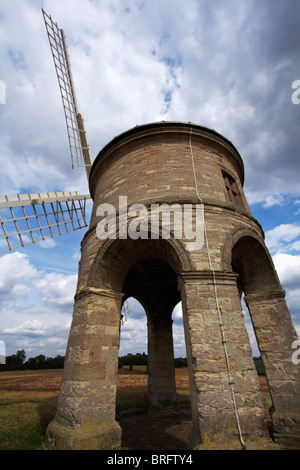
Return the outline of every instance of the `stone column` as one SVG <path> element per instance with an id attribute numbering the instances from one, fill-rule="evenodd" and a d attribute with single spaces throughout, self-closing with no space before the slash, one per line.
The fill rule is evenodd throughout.
<path id="1" fill-rule="evenodd" d="M 183 313 L 190 381 L 191 401 L 193 420 L 193 429 L 190 435 L 190 447 L 196 449 L 208 449 L 212 448 L 229 449 L 241 449 L 242 445 L 238 428 L 236 412 L 237 411 L 243 440 L 247 448 L 252 449 L 264 448 L 271 444 L 265 421 L 263 403 L 249 339 L 245 326 L 235 274 L 223 272 L 216 272 L 215 276 L 218 299 L 221 310 L 221 320 L 216 309 L 215 292 L 212 271 L 186 273 L 182 275 L 182 293 Z M 230 371 L 229 376 L 225 354 L 224 345 L 229 359 Z M 226 339 L 226 344 L 221 332 L 222 326 Z M 232 391 L 233 390 L 236 403 L 235 409 Z"/>
<path id="2" fill-rule="evenodd" d="M 118 370 L 118 356 L 120 336 L 120 311 L 122 294 L 113 291 L 93 288 L 92 287 L 79 292 L 75 297 L 74 311 L 68 344 L 56 416 L 47 429 L 45 447 L 49 449 L 78 449 L 82 450 L 97 449 L 119 449 L 121 444 L 121 428 L 115 420 L 116 393 Z"/>
<path id="3" fill-rule="evenodd" d="M 147 401 L 150 412 L 159 412 L 165 410 L 166 408 L 170 409 L 178 404 L 178 395 L 176 394 L 175 371 L 172 327 L 173 319 L 168 319 L 154 318 L 149 314 L 148 323 L 148 386 Z"/>
<path id="4" fill-rule="evenodd" d="M 292 347 L 293 342 L 298 339 L 285 300 L 285 292 L 281 290 L 271 292 L 247 295 L 245 298 L 252 320 L 259 348 L 265 368 L 271 396 L 273 404 L 272 416 L 274 431 L 274 436 L 277 441 L 285 447 L 300 447 L 300 365 L 293 364 L 292 359 L 292 355 L 294 351 Z"/>

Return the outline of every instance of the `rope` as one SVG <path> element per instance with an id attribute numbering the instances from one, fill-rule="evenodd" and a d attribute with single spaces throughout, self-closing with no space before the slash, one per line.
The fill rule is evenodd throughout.
<path id="1" fill-rule="evenodd" d="M 222 315 L 222 311 L 219 305 L 219 301 L 217 291 L 215 272 L 212 267 L 209 245 L 205 220 L 205 214 L 203 210 L 204 236 L 206 244 L 209 268 L 212 273 L 213 279 L 214 294 L 216 303 L 216 309 L 218 314 L 219 324 L 221 332 L 222 342 L 225 358 L 227 371 L 228 375 L 228 384 L 230 385 L 231 393 L 233 404 L 237 425 L 239 436 L 240 441 L 243 449 L 246 450 L 246 446 L 243 439 L 238 412 L 238 409 L 235 397 L 234 384 L 231 373 L 230 363 L 227 351 L 226 342 L 226 338 L 221 315 Z M 190 130 L 190 137 L 189 142 L 194 178 L 196 194 L 201 204 L 204 206 L 203 202 L 198 190 L 198 186 L 196 174 L 195 169 L 194 158 L 192 146 L 192 127 Z"/>
<path id="2" fill-rule="evenodd" d="M 123 325 L 128 321 L 129 313 L 129 309 L 127 299 L 124 302 L 123 306 L 121 310 L 121 325 Z"/>

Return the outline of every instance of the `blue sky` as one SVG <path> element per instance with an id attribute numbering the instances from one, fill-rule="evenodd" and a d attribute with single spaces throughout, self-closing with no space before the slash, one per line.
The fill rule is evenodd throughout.
<path id="1" fill-rule="evenodd" d="M 67 39 L 78 103 L 85 122 L 92 158 L 115 136 L 136 125 L 163 120 L 190 121 L 214 129 L 232 141 L 239 151 L 245 164 L 245 191 L 253 215 L 261 224 L 283 287 L 286 291 L 288 305 L 297 330 L 300 335 L 300 105 L 292 102 L 292 83 L 300 78 L 300 0 L 186 0 L 35 0 L 0 0 L 0 81 L 5 84 L 5 104 L 0 104 L 0 194 L 77 190 L 83 194 L 89 193 L 85 171 L 72 171 L 63 111 L 53 63 L 41 11 L 42 6 L 64 30 Z M 24 348 L 28 357 L 44 354 L 48 356 L 64 355 L 71 321 L 81 240 L 85 231 L 80 231 L 0 255 L 0 340 L 5 342 L 7 355 Z M 122 329 L 120 354 L 148 351 L 145 315 L 136 302 L 131 302 L 129 320 Z M 175 355 L 185 355 L 180 307 L 173 313 Z M 249 327 L 250 340 L 256 354 L 253 333 Z"/>

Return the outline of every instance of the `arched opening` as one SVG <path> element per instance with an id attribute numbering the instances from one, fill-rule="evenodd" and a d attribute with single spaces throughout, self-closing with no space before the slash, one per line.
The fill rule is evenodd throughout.
<path id="1" fill-rule="evenodd" d="M 147 316 L 148 334 L 148 392 L 147 397 L 149 409 L 158 410 L 167 406 L 175 405 L 177 401 L 174 365 L 174 355 L 172 321 L 172 312 L 174 307 L 180 299 L 180 294 L 177 288 L 177 276 L 170 264 L 160 257 L 158 252 L 155 257 L 152 253 L 135 262 L 130 268 L 126 275 L 123 285 L 123 291 L 126 297 L 133 296 L 138 299 L 144 305 Z"/>
<path id="2" fill-rule="evenodd" d="M 128 354 L 134 355 L 139 353 L 143 354 L 143 353 L 147 354 L 147 316 L 143 306 L 134 296 L 126 299 L 128 310 L 124 308 L 124 303 L 121 310 L 122 319 L 121 317 L 120 336 L 120 340 L 119 357 L 122 357 Z"/>
<path id="3" fill-rule="evenodd" d="M 153 407 L 149 409 L 148 392 L 148 360 L 146 367 L 145 360 L 149 358 L 147 316 L 146 311 L 141 303 L 134 297 L 127 298 L 128 310 L 125 321 L 125 309 L 122 310 L 123 318 L 121 324 L 118 386 L 117 397 L 116 418 L 122 429 L 122 448 L 130 450 L 144 450 L 165 449 L 188 450 L 188 435 L 192 426 L 189 385 L 189 380 L 186 362 L 186 350 L 184 338 L 181 301 L 173 308 L 172 315 L 174 354 L 173 368 L 175 373 L 176 386 L 175 390 L 178 400 L 173 408 L 167 401 L 165 408 Z M 169 373 L 163 378 L 158 370 L 159 377 L 151 377 L 155 380 L 169 379 Z M 146 347 L 146 354 L 139 351 Z"/>
<path id="4" fill-rule="evenodd" d="M 262 396 L 263 406 L 267 428 L 271 438 L 273 439 L 273 432 L 272 415 L 273 405 L 268 382 L 267 380 L 265 368 L 260 349 L 257 340 L 252 320 L 247 304 L 245 300 L 245 294 L 242 290 L 241 295 L 241 303 L 242 309 L 244 316 L 244 321 L 245 325 L 248 335 L 253 358 L 258 378 L 260 391 Z"/>
<path id="5" fill-rule="evenodd" d="M 117 407 L 117 419 L 123 430 L 123 445 L 129 445 L 135 438 L 135 449 L 139 444 L 137 440 L 144 439 L 143 446 L 152 444 L 153 448 L 168 448 L 188 449 L 188 434 L 191 428 L 191 416 L 188 390 L 185 390 L 189 383 L 187 369 L 180 371 L 186 374 L 181 381 L 185 388 L 184 393 L 177 394 L 174 347 L 174 328 L 178 337 L 181 331 L 181 351 L 185 351 L 182 324 L 182 311 L 180 307 L 174 312 L 175 307 L 181 302 L 181 294 L 178 284 L 178 277 L 182 269 L 182 262 L 178 254 L 180 247 L 174 248 L 168 240 L 133 240 L 115 240 L 99 262 L 101 269 L 97 287 L 117 291 L 123 294 L 123 301 L 127 300 L 129 307 L 128 321 L 120 327 L 120 351 L 122 356 L 124 351 L 123 344 L 124 340 L 130 345 L 143 344 L 147 333 L 147 348 L 136 352 L 146 352 L 148 359 L 146 380 L 135 366 L 127 372 L 133 385 L 136 376 L 136 385 L 145 396 L 145 401 L 137 407 L 138 414 L 118 413 L 120 406 Z M 178 437 L 178 422 L 182 417 L 183 423 Z M 132 389 L 132 395 L 136 395 L 137 400 L 141 400 L 141 393 L 135 393 Z M 147 429 L 148 433 L 148 444 L 145 443 Z M 177 421 L 177 428 L 173 426 L 175 417 Z M 122 370 L 122 381 L 125 376 Z M 155 425 L 155 431 L 150 427 Z M 130 353 L 135 354 L 133 348 Z M 142 384 L 140 388 L 138 381 Z"/>
<path id="6" fill-rule="evenodd" d="M 268 321 L 266 318 L 270 312 L 264 312 L 264 297 L 278 291 L 281 287 L 270 256 L 266 249 L 257 239 L 250 236 L 242 236 L 235 244 L 232 249 L 232 270 L 238 274 L 237 285 L 240 294 L 245 323 L 253 353 L 262 395 L 266 420 L 269 432 L 273 439 L 273 433 L 272 414 L 274 411 L 274 405 L 272 395 L 272 390 L 269 385 L 268 364 L 266 360 L 266 352 L 260 349 L 265 340 L 262 337 L 261 332 Z M 253 307 L 251 299 L 255 299 L 255 303 L 261 303 L 261 308 L 258 316 Z"/>
<path id="7" fill-rule="evenodd" d="M 238 281 L 239 288 L 245 292 L 245 295 L 261 293 L 276 290 L 280 287 L 279 281 L 270 256 L 263 245 L 256 239 L 250 236 L 244 236 L 236 242 L 232 249 L 232 267 L 233 271 L 239 274 Z"/>
<path id="8" fill-rule="evenodd" d="M 175 306 L 172 313 L 173 323 L 174 348 L 174 353 L 176 358 L 186 359 L 186 346 L 184 334 L 183 318 L 182 301 L 179 301 Z"/>

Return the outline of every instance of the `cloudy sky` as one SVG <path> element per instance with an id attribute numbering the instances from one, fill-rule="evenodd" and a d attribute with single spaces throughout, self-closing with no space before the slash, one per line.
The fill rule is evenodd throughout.
<path id="1" fill-rule="evenodd" d="M 92 157 L 115 136 L 136 125 L 162 120 L 189 121 L 214 129 L 232 141 L 244 160 L 246 177 L 245 190 L 253 215 L 260 221 L 266 234 L 266 240 L 282 283 L 296 328 L 300 335 L 300 106 L 297 91 L 292 85 L 300 76 L 300 0 L 144 0 L 0 0 L 0 194 L 9 194 L 77 190 L 84 194 L 88 192 L 85 171 L 72 171 L 63 111 L 53 63 L 41 11 L 42 6 L 66 33 L 79 108 L 84 118 Z M 0 341 L 5 343 L 7 356 L 24 348 L 28 357 L 44 354 L 53 357 L 58 354 L 64 355 L 70 326 L 83 230 L 69 235 L 0 255 Z M 147 351 L 146 317 L 136 303 L 131 302 L 129 320 L 122 329 L 121 354 Z M 179 308 L 174 311 L 174 340 L 176 357 L 186 355 Z M 253 334 L 249 326 L 249 334 L 256 354 Z"/>

